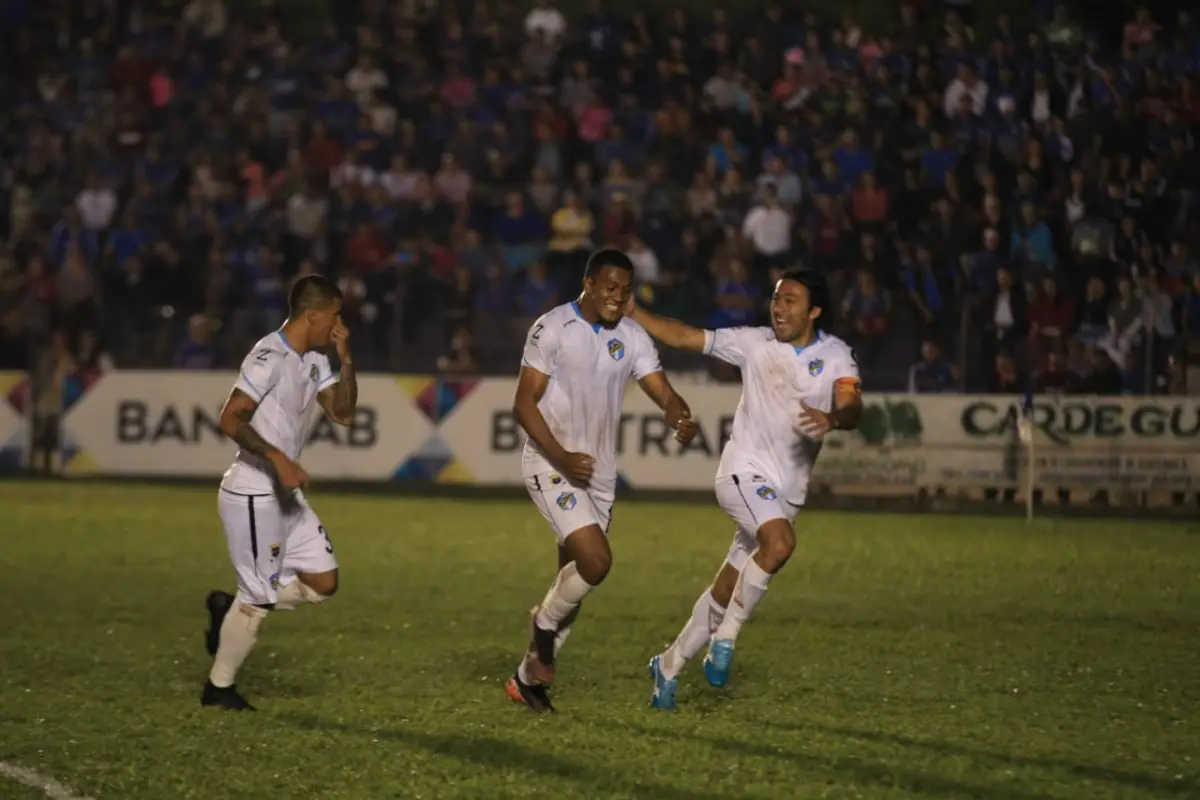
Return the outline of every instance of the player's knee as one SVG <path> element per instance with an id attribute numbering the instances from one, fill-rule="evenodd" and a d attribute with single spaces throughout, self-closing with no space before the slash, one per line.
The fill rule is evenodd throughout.
<path id="1" fill-rule="evenodd" d="M 597 586 L 604 581 L 612 566 L 612 557 L 610 552 L 590 552 L 575 559 L 576 570 L 582 579 L 592 586 Z"/>
<path id="2" fill-rule="evenodd" d="M 758 550 L 754 558 L 763 569 L 770 573 L 774 573 L 784 566 L 795 550 L 795 534 L 790 524 L 783 520 L 772 520 L 762 526 L 758 532 Z"/>
<path id="3" fill-rule="evenodd" d="M 328 572 L 313 574 L 305 574 L 298 576 L 305 589 L 310 590 L 311 594 L 306 592 L 308 602 L 320 602 L 333 596 L 338 591 L 339 585 L 338 574 L 336 570 Z"/>

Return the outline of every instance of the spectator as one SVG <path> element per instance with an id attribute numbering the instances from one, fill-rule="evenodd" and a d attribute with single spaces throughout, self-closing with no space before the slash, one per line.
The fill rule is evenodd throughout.
<path id="1" fill-rule="evenodd" d="M 942 357 L 940 348 L 936 341 L 926 339 L 921 346 L 921 358 L 909 369 L 909 381 L 908 392 L 913 393 L 943 393 L 956 391 L 958 378 L 956 368 Z"/>
<path id="2" fill-rule="evenodd" d="M 475 348 L 472 335 L 469 328 L 461 327 L 456 330 L 451 338 L 448 351 L 438 358 L 438 368 L 441 372 L 449 374 L 472 374 L 478 371 L 479 362 L 475 352 Z"/>
<path id="3" fill-rule="evenodd" d="M 535 261 L 528 269 L 523 279 L 518 300 L 521 315 L 530 322 L 548 311 L 559 303 L 558 295 L 554 285 L 550 280 L 546 266 L 543 261 Z"/>
<path id="4" fill-rule="evenodd" d="M 217 368 L 217 354 L 211 340 L 211 322 L 202 314 L 195 314 L 188 321 L 188 334 L 176 350 L 173 359 L 173 364 L 177 369 L 196 370 L 209 370 Z"/>
<path id="5" fill-rule="evenodd" d="M 862 362 L 871 363 L 880 350 L 887 331 L 891 307 L 890 298 L 886 290 L 878 286 L 874 274 L 867 270 L 859 270 L 856 275 L 856 284 L 846 295 L 842 308 L 842 318 L 848 325 L 849 340 L 862 357 Z"/>
<path id="6" fill-rule="evenodd" d="M 742 227 L 742 233 L 753 248 L 755 265 L 755 270 L 761 274 L 766 274 L 772 267 L 785 265 L 791 250 L 791 217 L 781 204 L 774 186 L 766 185 L 763 190 L 761 202 L 748 212 Z"/>
<path id="7" fill-rule="evenodd" d="M 752 325 L 760 318 L 763 302 L 763 297 L 759 284 L 751 279 L 744 262 L 738 259 L 734 259 L 729 262 L 727 274 L 717 281 L 715 295 L 715 309 L 709 323 L 710 327 L 717 328 Z"/>

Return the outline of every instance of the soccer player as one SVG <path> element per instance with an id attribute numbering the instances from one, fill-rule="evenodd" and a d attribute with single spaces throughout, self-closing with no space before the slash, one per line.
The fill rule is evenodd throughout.
<path id="1" fill-rule="evenodd" d="M 318 417 L 314 402 L 337 424 L 350 425 L 355 417 L 357 386 L 347 330 L 340 318 L 342 295 L 335 283 L 320 275 L 306 275 L 293 282 L 288 295 L 289 315 L 282 328 L 261 339 L 243 361 L 237 379 L 220 415 L 220 427 L 240 448 L 219 489 L 218 506 L 237 580 L 237 596 L 220 591 L 210 592 L 206 603 L 210 618 L 205 645 L 214 662 L 201 696 L 201 705 L 233 710 L 254 710 L 235 688 L 236 675 L 255 644 L 259 627 L 270 610 L 292 610 L 303 604 L 319 603 L 331 597 L 338 589 L 338 565 L 327 533 L 301 491 L 309 479 L 297 460 Z M 340 362 L 340 372 L 334 375 L 325 351 L 332 342 Z"/>
<path id="2" fill-rule="evenodd" d="M 652 337 L 669 346 L 705 353 L 741 368 L 743 391 L 714 483 L 718 502 L 737 525 L 732 545 L 712 585 L 696 601 L 690 618 L 672 645 L 650 661 L 649 670 L 654 683 L 652 707 L 674 709 L 678 675 L 686 663 L 708 644 L 704 670 L 709 683 L 719 688 L 728 682 L 738 633 L 766 592 L 772 578 L 790 558 L 796 545 L 792 523 L 806 497 L 808 483 L 826 432 L 856 428 L 863 407 L 857 362 L 849 345 L 820 329 L 824 311 L 830 307 L 829 289 L 821 275 L 808 269 L 787 270 L 777 284 L 770 305 L 771 327 L 743 327 L 705 331 L 631 307 L 630 314 Z"/>
<path id="3" fill-rule="evenodd" d="M 541 603 L 531 611 L 531 643 L 515 674 L 505 685 L 509 698 L 537 712 L 553 711 L 547 689 L 555 677 L 555 658 L 569 634 L 583 599 L 605 579 L 613 560 L 607 537 L 616 485 L 616 448 L 625 389 L 631 376 L 663 412 L 678 441 L 688 443 L 697 432 L 687 404 L 674 390 L 661 369 L 655 345 L 643 329 L 622 314 L 631 294 L 633 266 L 626 254 L 612 248 L 594 252 L 586 266 L 582 293 L 576 301 L 555 308 L 538 318 L 528 332 L 513 408 L 515 418 L 529 436 L 522 457 L 522 474 L 534 503 L 556 534 L 558 545 L 558 573 Z"/>

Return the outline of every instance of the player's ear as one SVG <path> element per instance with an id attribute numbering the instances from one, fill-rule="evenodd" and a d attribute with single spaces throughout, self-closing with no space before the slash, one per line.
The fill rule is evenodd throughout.
<path id="1" fill-rule="evenodd" d="M 810 321 L 814 321 L 820 317 L 823 311 L 823 308 L 819 306 L 810 309 L 809 318 L 810 316 Z"/>

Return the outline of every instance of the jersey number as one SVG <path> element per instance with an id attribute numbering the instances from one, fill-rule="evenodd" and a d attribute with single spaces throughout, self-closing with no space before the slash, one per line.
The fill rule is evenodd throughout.
<path id="1" fill-rule="evenodd" d="M 319 525 L 318 530 L 320 534 L 325 540 L 325 551 L 328 553 L 333 553 L 334 549 L 331 541 L 326 530 L 323 525 Z"/>
<path id="2" fill-rule="evenodd" d="M 255 352 L 255 360 L 259 362 L 266 362 L 269 358 L 271 354 L 271 350 L 263 349 Z"/>
<path id="3" fill-rule="evenodd" d="M 536 324 L 530 336 L 532 341 L 537 341 L 539 338 L 544 326 L 543 324 Z"/>

